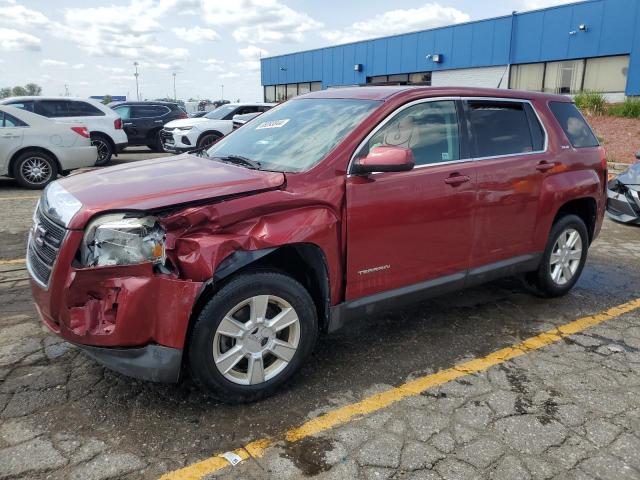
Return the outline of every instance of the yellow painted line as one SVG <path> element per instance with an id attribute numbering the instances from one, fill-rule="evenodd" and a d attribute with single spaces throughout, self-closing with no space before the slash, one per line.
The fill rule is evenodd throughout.
<path id="1" fill-rule="evenodd" d="M 26 260 L 22 258 L 18 258 L 20 259 L 0 260 L 0 265 L 11 265 L 22 264 L 26 263 Z"/>
<path id="2" fill-rule="evenodd" d="M 15 200 L 34 199 L 38 199 L 41 197 L 39 196 L 10 196 L 12 197 L 6 196 L 0 196 L 0 200 Z"/>
<path id="3" fill-rule="evenodd" d="M 430 388 L 444 384 L 461 377 L 487 370 L 491 367 L 557 342 L 563 338 L 580 332 L 586 329 L 640 308 L 640 299 L 636 299 L 591 316 L 584 317 L 534 336 L 514 345 L 495 351 L 484 357 L 468 361 L 430 375 L 418 378 L 396 387 L 368 397 L 358 402 L 341 407 L 324 414 L 288 431 L 280 438 L 267 438 L 254 441 L 232 452 L 244 460 L 250 457 L 260 458 L 268 447 L 281 440 L 295 442 L 368 414 L 381 410 L 405 398 L 418 395 Z M 227 467 L 231 464 L 219 454 L 183 468 L 164 474 L 160 480 L 196 480 Z"/>

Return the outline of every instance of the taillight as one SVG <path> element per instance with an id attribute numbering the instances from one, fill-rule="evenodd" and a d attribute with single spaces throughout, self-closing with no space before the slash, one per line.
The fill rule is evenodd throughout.
<path id="1" fill-rule="evenodd" d="M 114 128 L 117 130 L 122 129 L 122 119 L 120 118 L 118 118 L 114 120 Z"/>
<path id="2" fill-rule="evenodd" d="M 181 112 L 178 117 L 180 119 L 189 118 L 188 114 L 184 112 Z"/>
<path id="3" fill-rule="evenodd" d="M 90 136 L 89 132 L 86 127 L 82 127 L 78 126 L 79 127 L 71 127 L 71 131 L 72 130 L 78 134 L 85 138 L 90 138 Z"/>

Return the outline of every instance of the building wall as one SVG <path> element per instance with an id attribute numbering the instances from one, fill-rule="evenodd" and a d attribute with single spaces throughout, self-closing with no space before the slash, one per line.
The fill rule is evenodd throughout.
<path id="1" fill-rule="evenodd" d="M 529 63 L 566 59 L 631 54 L 626 95 L 640 95 L 640 34 L 634 34 L 640 25 L 640 0 L 588 0 L 583 2 L 463 24 L 268 58 L 261 59 L 261 83 L 265 85 L 318 81 L 322 81 L 324 89 L 331 86 L 362 84 L 371 76 L 429 71 L 436 72 L 483 67 L 495 67 L 508 64 Z M 426 56 L 436 53 L 442 55 L 442 62 L 436 64 Z M 580 24 L 587 24 L 587 31 L 581 32 L 578 28 Z M 354 71 L 355 64 L 362 65 L 362 71 Z"/>
<path id="2" fill-rule="evenodd" d="M 508 88 L 509 82 L 509 74 L 507 65 L 500 66 L 450 70 L 433 72 L 432 77 L 431 86 L 437 86 L 477 87 L 496 88 Z"/>

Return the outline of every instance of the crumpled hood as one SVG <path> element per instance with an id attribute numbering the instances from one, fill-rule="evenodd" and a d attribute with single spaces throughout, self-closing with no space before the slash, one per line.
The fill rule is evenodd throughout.
<path id="1" fill-rule="evenodd" d="M 618 180 L 618 181 L 628 186 L 640 186 L 640 162 L 630 165 L 629 169 L 624 172 L 615 178 Z"/>
<path id="2" fill-rule="evenodd" d="M 85 221 L 96 213 L 109 210 L 149 210 L 245 193 L 275 189 L 284 184 L 285 178 L 284 173 L 253 170 L 194 155 L 184 155 L 148 160 L 99 169 L 76 175 L 70 176 L 59 181 L 62 187 L 77 198 L 83 205 L 70 224 L 70 228 L 83 228 Z"/>

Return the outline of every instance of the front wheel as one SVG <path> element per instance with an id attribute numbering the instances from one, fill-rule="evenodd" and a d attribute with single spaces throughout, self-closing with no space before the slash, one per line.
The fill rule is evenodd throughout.
<path id="1" fill-rule="evenodd" d="M 189 343 L 189 363 L 191 374 L 196 384 L 205 389 L 215 398 L 226 403 L 242 403 L 255 401 L 273 394 L 280 387 L 297 371 L 314 348 L 318 333 L 318 321 L 314 303 L 306 289 L 298 282 L 289 276 L 274 272 L 256 272 L 239 275 L 217 292 L 200 313 L 192 332 Z"/>
<path id="2" fill-rule="evenodd" d="M 206 149 L 210 147 L 219 140 L 222 136 L 216 133 L 206 133 L 198 140 L 197 144 L 197 148 Z"/>
<path id="3" fill-rule="evenodd" d="M 564 215 L 553 226 L 538 270 L 525 274 L 525 283 L 539 295 L 546 297 L 557 297 L 568 293 L 578 280 L 586 261 L 589 242 L 587 228 L 583 220 L 575 215 Z"/>

